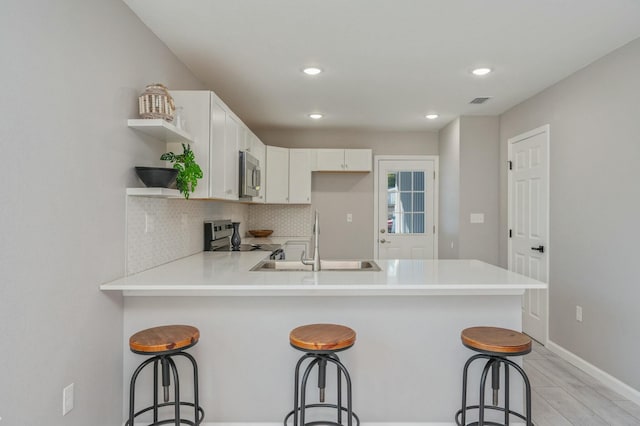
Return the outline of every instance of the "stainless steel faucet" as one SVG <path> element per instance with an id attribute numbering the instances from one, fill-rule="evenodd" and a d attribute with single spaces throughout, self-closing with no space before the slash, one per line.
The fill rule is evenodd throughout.
<path id="1" fill-rule="evenodd" d="M 305 250 L 301 255 L 301 262 L 305 265 L 311 265 L 313 271 L 320 271 L 321 267 L 320 257 L 319 250 L 319 217 L 317 209 L 315 215 L 313 231 L 313 247 L 314 249 L 312 258 L 305 258 L 306 252 Z"/>

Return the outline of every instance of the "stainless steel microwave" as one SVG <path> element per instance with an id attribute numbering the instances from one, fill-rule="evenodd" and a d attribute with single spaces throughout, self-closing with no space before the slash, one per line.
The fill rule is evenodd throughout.
<path id="1" fill-rule="evenodd" d="M 261 173 L 259 160 L 246 151 L 239 151 L 239 170 L 240 174 L 239 179 L 239 196 L 242 198 L 246 198 L 258 196 L 261 186 Z"/>

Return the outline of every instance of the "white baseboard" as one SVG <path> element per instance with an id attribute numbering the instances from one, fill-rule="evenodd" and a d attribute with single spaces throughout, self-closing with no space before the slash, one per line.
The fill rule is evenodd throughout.
<path id="1" fill-rule="evenodd" d="M 592 376 L 617 393 L 631 401 L 640 405 L 640 392 L 623 382 L 600 369 L 562 347 L 549 340 L 546 347 L 561 358 Z"/>

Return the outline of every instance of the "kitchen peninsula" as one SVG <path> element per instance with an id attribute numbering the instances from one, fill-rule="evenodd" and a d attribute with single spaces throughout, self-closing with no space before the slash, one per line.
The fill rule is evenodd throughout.
<path id="1" fill-rule="evenodd" d="M 203 252 L 101 286 L 102 291 L 119 291 L 125 296 L 124 339 L 140 329 L 160 324 L 181 323 L 194 325 L 201 330 L 201 341 L 189 351 L 198 359 L 200 371 L 200 397 L 206 413 L 206 424 L 224 422 L 279 423 L 291 408 L 293 395 L 293 368 L 300 353 L 288 345 L 288 333 L 294 327 L 309 323 L 342 323 L 357 331 L 357 340 L 353 348 L 340 356 L 350 369 L 354 385 L 354 408 L 363 422 L 417 422 L 429 424 L 451 423 L 459 402 L 462 365 L 471 353 L 460 344 L 460 331 L 468 326 L 485 325 L 521 329 L 521 296 L 525 290 L 547 288 L 546 284 L 476 260 L 376 260 L 381 271 L 259 272 L 249 270 L 266 256 L 264 252 L 229 253 Z M 131 353 L 124 343 L 123 396 L 132 371 L 141 358 Z"/>

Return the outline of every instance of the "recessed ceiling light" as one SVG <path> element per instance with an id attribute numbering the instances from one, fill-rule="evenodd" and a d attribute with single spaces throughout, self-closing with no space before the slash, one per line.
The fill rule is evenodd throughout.
<path id="1" fill-rule="evenodd" d="M 433 120 L 439 117 L 439 115 L 437 114 L 428 114 L 424 116 L 426 117 L 424 118 L 430 119 L 428 120 Z"/>
<path id="2" fill-rule="evenodd" d="M 317 120 L 323 118 L 323 114 L 317 113 L 312 113 L 308 115 L 311 119 Z"/>
<path id="3" fill-rule="evenodd" d="M 303 68 L 303 72 L 308 75 L 317 75 L 321 73 L 322 71 L 322 69 L 315 67 L 309 67 L 304 69 Z"/>
<path id="4" fill-rule="evenodd" d="M 488 74 L 492 72 L 493 71 L 489 68 L 477 68 L 473 70 L 472 73 L 477 76 L 483 76 Z"/>

